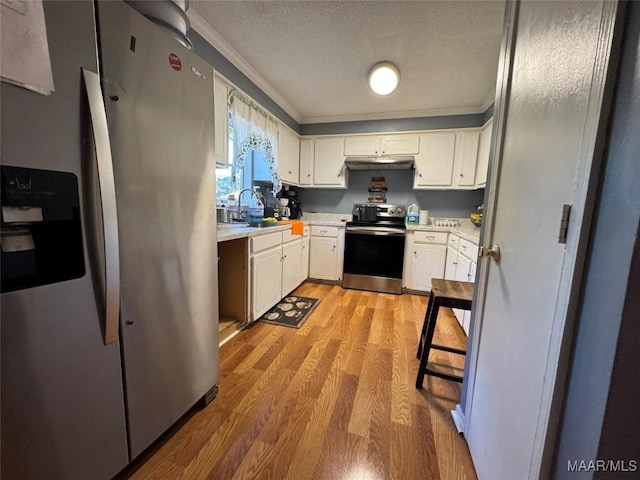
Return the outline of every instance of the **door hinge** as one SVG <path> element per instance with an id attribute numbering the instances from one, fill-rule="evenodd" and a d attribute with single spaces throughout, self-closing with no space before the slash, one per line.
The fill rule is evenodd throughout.
<path id="1" fill-rule="evenodd" d="M 562 244 L 566 244 L 570 215 L 572 206 L 568 204 L 564 204 L 563 207 L 561 220 L 560 225 L 559 233 L 558 242 Z"/>

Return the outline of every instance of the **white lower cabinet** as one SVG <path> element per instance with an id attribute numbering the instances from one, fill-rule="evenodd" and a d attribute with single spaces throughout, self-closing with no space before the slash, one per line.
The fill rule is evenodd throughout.
<path id="1" fill-rule="evenodd" d="M 337 250 L 338 242 L 337 238 L 317 237 L 312 236 L 310 240 L 310 247 L 312 254 L 310 258 L 309 271 L 309 275 L 311 278 L 327 280 L 338 280 L 337 269 Z"/>
<path id="2" fill-rule="evenodd" d="M 256 320 L 282 299 L 282 248 L 279 246 L 252 256 L 252 318 Z"/>
<path id="3" fill-rule="evenodd" d="M 456 269 L 458 262 L 457 263 L 458 251 L 451 246 L 447 248 L 446 264 L 444 278 L 447 280 L 456 280 Z"/>
<path id="4" fill-rule="evenodd" d="M 302 263 L 301 267 L 302 281 L 306 280 L 309 276 L 310 249 L 310 239 L 309 234 L 307 228 L 309 227 L 305 227 L 305 235 L 302 239 L 301 243 L 302 253 Z"/>
<path id="5" fill-rule="evenodd" d="M 251 320 L 255 321 L 299 285 L 306 279 L 303 255 L 303 241 L 299 235 L 292 235 L 290 231 L 265 234 L 251 238 Z"/>
<path id="6" fill-rule="evenodd" d="M 449 245 L 447 252 L 445 279 L 469 282 L 475 282 L 476 264 L 475 260 L 477 256 L 478 246 L 468 241 L 460 238 L 453 234 L 449 234 Z M 454 315 L 465 332 L 468 336 L 470 324 L 470 311 L 458 309 L 453 309 Z"/>
<path id="7" fill-rule="evenodd" d="M 309 272 L 309 277 L 315 279 L 333 281 L 338 281 L 342 280 L 343 261 L 344 249 L 344 227 L 330 226 L 315 226 L 311 226 Z"/>
<path id="8" fill-rule="evenodd" d="M 282 298 L 288 294 L 298 286 L 303 281 L 302 274 L 302 241 L 298 239 L 282 246 Z"/>
<path id="9" fill-rule="evenodd" d="M 434 278 L 443 278 L 445 270 L 447 234 L 442 232 L 433 232 L 417 231 L 408 233 L 405 248 L 405 259 L 404 286 L 412 290 L 423 291 L 431 291 L 431 280 Z"/>

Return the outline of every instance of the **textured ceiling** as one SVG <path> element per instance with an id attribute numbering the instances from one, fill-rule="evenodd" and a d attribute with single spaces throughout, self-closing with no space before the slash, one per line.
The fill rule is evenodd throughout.
<path id="1" fill-rule="evenodd" d="M 302 123 L 355 119 L 429 115 L 480 111 L 494 91 L 502 30 L 504 1 L 216 1 L 190 0 L 190 6 L 289 104 L 288 112 Z M 395 62 L 401 73 L 401 82 L 397 91 L 387 97 L 380 97 L 367 90 L 367 74 L 373 64 L 384 60 Z"/>

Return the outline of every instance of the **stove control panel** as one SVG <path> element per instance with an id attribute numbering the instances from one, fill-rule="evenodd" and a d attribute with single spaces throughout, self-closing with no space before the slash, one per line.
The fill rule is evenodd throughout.
<path id="1" fill-rule="evenodd" d="M 406 215 L 406 208 L 404 205 L 400 205 L 380 204 L 378 207 L 378 217 L 387 217 L 404 218 Z"/>

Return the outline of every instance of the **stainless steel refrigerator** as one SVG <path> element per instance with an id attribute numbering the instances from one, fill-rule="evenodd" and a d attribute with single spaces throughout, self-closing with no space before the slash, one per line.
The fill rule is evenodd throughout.
<path id="1" fill-rule="evenodd" d="M 217 247 L 215 213 L 215 169 L 213 135 L 213 68 L 176 42 L 173 38 L 122 2 L 43 2 L 55 89 L 48 98 L 1 82 L 2 241 L 1 349 L 2 479 L 107 479 L 113 477 L 201 399 L 211 400 L 218 377 Z"/>

